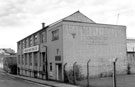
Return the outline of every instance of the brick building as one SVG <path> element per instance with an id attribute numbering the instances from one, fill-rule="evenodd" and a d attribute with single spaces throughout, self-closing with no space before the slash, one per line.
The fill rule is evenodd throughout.
<path id="1" fill-rule="evenodd" d="M 18 74 L 21 75 L 33 77 L 38 78 L 60 80 L 60 81 L 64 79 L 63 72 L 63 66 L 66 62 L 67 63 L 66 67 L 66 71 L 72 69 L 73 63 L 77 61 L 77 64 L 81 66 L 83 75 L 86 75 L 86 65 L 88 60 L 91 59 L 91 61 L 90 65 L 99 67 L 100 66 L 100 68 L 92 67 L 90 67 L 90 75 L 96 75 L 106 71 L 107 72 L 111 70 L 110 67 L 101 67 L 103 65 L 111 65 L 112 63 L 113 62 L 109 62 L 114 58 L 118 57 L 118 65 L 117 70 L 121 72 L 122 72 L 127 68 L 125 67 L 126 61 L 126 27 L 124 26 L 116 25 L 102 24 L 96 23 L 78 11 L 58 21 L 47 26 L 44 26 L 44 23 L 42 29 L 32 34 L 17 42 L 18 46 L 18 57 L 17 61 L 18 69 Z"/>

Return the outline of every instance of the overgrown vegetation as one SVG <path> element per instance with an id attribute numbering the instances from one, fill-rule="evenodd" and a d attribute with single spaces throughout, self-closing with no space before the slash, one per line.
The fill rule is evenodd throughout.
<path id="1" fill-rule="evenodd" d="M 75 70 L 75 77 L 77 81 L 84 80 L 84 75 L 82 74 L 82 70 L 80 65 L 76 65 L 75 68 L 74 72 Z M 68 70 L 70 71 L 65 71 L 65 81 L 71 83 L 73 83 L 74 79 L 73 73 L 73 69 Z"/>

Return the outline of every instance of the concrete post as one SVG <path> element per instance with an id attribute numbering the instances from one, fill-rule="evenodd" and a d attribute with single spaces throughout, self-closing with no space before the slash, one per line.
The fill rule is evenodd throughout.
<path id="1" fill-rule="evenodd" d="M 76 80 L 75 71 L 75 66 L 77 62 L 74 62 L 73 67 L 73 80 L 74 86 L 76 84 Z"/>
<path id="2" fill-rule="evenodd" d="M 115 58 L 115 60 L 113 62 L 113 87 L 117 87 L 116 82 L 116 64 L 117 58 Z"/>
<path id="3" fill-rule="evenodd" d="M 89 59 L 87 63 L 87 87 L 89 87 L 89 62 L 92 60 Z"/>
<path id="4" fill-rule="evenodd" d="M 67 63 L 65 63 L 63 67 L 64 73 L 64 82 L 66 82 L 66 75 L 65 77 L 66 73 L 66 68 L 65 70 Z"/>

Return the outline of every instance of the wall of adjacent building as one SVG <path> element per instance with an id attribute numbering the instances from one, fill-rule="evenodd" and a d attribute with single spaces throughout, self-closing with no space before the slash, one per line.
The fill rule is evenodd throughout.
<path id="1" fill-rule="evenodd" d="M 74 62 L 77 62 L 78 65 L 81 66 L 81 71 L 86 77 L 87 70 L 86 72 L 87 66 L 87 62 L 90 58 L 91 60 L 90 64 L 89 62 L 90 67 L 89 71 L 91 76 L 97 75 L 101 73 L 104 73 L 112 71 L 113 67 L 112 66 L 112 62 L 113 58 L 118 58 L 117 65 L 117 69 L 118 73 L 125 73 L 127 67 L 126 66 L 127 62 L 126 64 L 126 27 L 124 26 L 119 26 L 100 24 L 94 24 L 78 23 L 68 22 L 64 22 L 63 29 L 63 55 L 64 63 L 67 63 L 66 69 L 68 70 L 73 68 L 72 67 Z"/>
<path id="2" fill-rule="evenodd" d="M 127 39 L 127 59 L 128 63 L 127 61 L 129 69 L 130 73 L 135 73 L 135 39 Z"/>

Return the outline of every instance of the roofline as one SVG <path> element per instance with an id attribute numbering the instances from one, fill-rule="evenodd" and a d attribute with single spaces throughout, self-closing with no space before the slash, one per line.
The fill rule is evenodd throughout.
<path id="1" fill-rule="evenodd" d="M 55 25 L 61 22 L 65 21 L 69 22 L 80 23 L 93 24 L 104 25 L 117 26 L 122 26 L 127 27 L 123 25 L 119 25 L 107 24 L 96 23 L 85 15 L 83 15 L 93 22 L 93 23 L 86 22 L 76 21 L 64 20 L 66 18 L 80 11 L 76 11 L 76 12 L 72 14 L 61 19 L 48 25 L 41 29 L 40 29 L 37 31 L 29 35 L 22 39 L 18 41 L 17 42 L 17 43 L 27 38 L 32 35 L 34 35 L 34 34 L 39 32 L 43 30 L 44 29 L 46 29 Z M 80 13 L 82 14 L 81 11 Z"/>
<path id="2" fill-rule="evenodd" d="M 63 21 L 61 18 L 60 20 L 59 20 L 48 25 L 41 29 L 40 29 L 37 31 L 29 35 L 22 39 L 18 41 L 17 42 L 17 43 L 27 38 L 32 35 L 34 35 L 34 34 L 39 32 L 45 29 L 47 29 Z"/>
<path id="3" fill-rule="evenodd" d="M 50 26 L 45 26 L 45 27 L 29 35 L 22 39 L 18 41 L 17 42 L 17 43 L 27 38 L 32 35 L 34 35 L 34 34 L 39 32 L 43 30 L 48 28 Z"/>
<path id="4" fill-rule="evenodd" d="M 115 26 L 119 26 L 126 27 L 126 25 L 119 25 L 111 24 L 107 24 L 97 23 L 93 23 L 85 22 L 75 21 L 63 20 L 62 21 L 68 22 L 81 23 L 91 24 L 104 25 Z"/>
<path id="5" fill-rule="evenodd" d="M 94 23 L 97 23 L 95 22 L 85 15 L 83 14 L 78 10 L 79 11 L 77 11 L 74 13 L 73 13 L 66 17 L 61 20 L 63 20 L 79 12 L 81 14 L 87 18 Z"/>
<path id="6" fill-rule="evenodd" d="M 127 38 L 127 40 L 134 40 L 135 42 L 135 37 L 133 38 Z"/>

